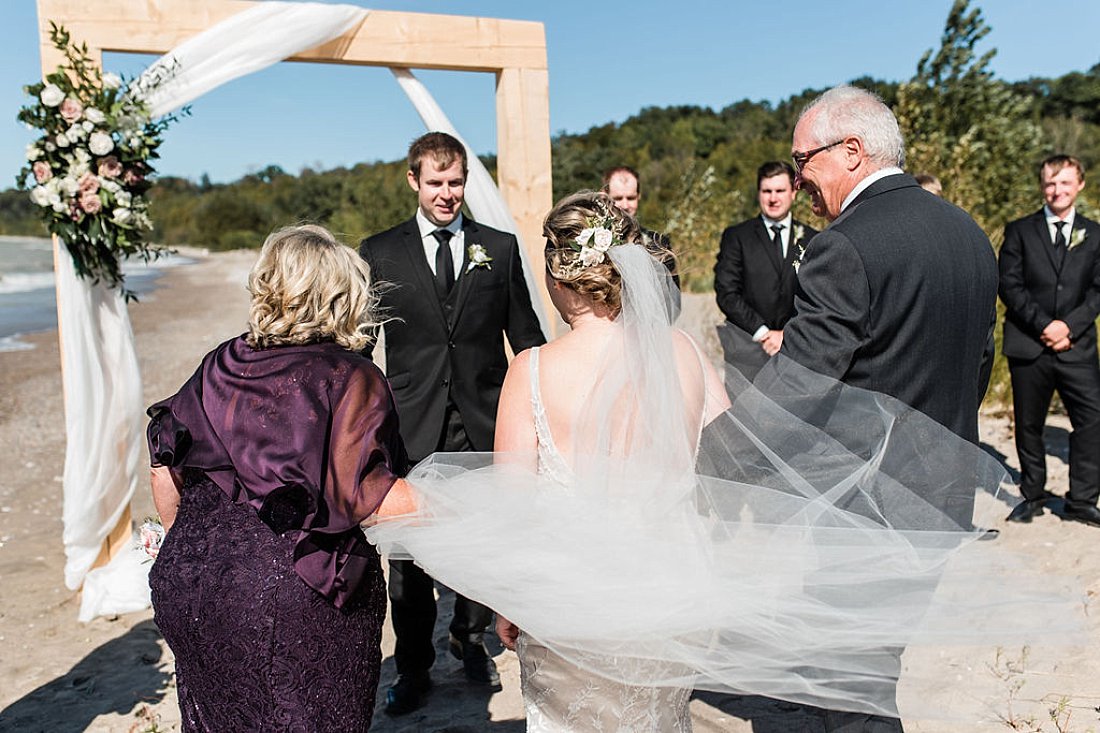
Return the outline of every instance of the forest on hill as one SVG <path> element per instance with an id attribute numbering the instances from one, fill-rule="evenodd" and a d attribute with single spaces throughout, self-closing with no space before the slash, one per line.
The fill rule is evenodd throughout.
<path id="1" fill-rule="evenodd" d="M 979 55 L 974 46 L 991 32 L 980 11 L 967 0 L 957 0 L 946 19 L 940 47 L 928 50 L 915 64 L 914 76 L 900 83 L 866 76 L 849 82 L 876 92 L 894 109 L 906 139 L 908 171 L 933 173 L 943 181 L 944 197 L 969 211 L 998 247 L 1004 224 L 1039 207 L 1036 164 L 1048 154 L 1062 152 L 1078 156 L 1091 172 L 1100 164 L 1100 64 L 1055 78 L 1034 78 L 1012 82 L 996 79 L 989 68 L 996 48 Z M 697 106 L 647 107 L 625 121 L 556 136 L 552 141 L 553 197 L 600 186 L 601 172 L 612 165 L 630 165 L 641 173 L 643 195 L 638 218 L 649 228 L 668 232 L 678 256 L 685 289 L 705 292 L 712 287 L 711 272 L 721 229 L 756 213 L 755 170 L 764 160 L 789 158 L 791 132 L 800 110 L 823 89 L 807 89 L 776 104 L 741 99 L 719 110 Z M 303 170 L 293 175 L 273 165 L 225 185 L 161 175 L 151 193 L 156 242 L 224 249 L 258 246 L 270 230 L 295 221 L 316 221 L 339 233 L 350 244 L 410 217 L 412 204 L 403 161 L 366 163 L 325 171 Z M 0 234 L 41 235 L 45 231 L 26 192 L 11 189 L 0 192 Z M 1078 208 L 1093 216 L 1100 201 L 1100 176 L 1090 174 Z M 804 195 L 796 202 L 796 215 L 815 223 Z M 496 161 L 490 156 L 484 161 L 492 172 Z"/>

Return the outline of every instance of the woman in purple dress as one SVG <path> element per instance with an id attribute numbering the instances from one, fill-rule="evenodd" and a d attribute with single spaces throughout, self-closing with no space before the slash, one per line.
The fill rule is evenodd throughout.
<path id="1" fill-rule="evenodd" d="M 150 575 L 156 622 L 175 656 L 183 731 L 275 730 L 296 731 L 366 731 L 370 726 L 381 658 L 380 643 L 386 600 L 379 558 L 359 527 L 371 515 L 407 511 L 403 476 L 408 466 L 386 377 L 360 351 L 366 346 L 377 300 L 364 262 L 321 227 L 300 225 L 270 235 L 249 278 L 251 301 L 248 333 L 215 347 L 177 394 L 149 408 L 154 503 L 168 532 Z"/>

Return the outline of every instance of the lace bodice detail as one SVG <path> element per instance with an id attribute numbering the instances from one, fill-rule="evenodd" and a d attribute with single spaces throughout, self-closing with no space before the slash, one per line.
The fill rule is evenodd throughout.
<path id="1" fill-rule="evenodd" d="M 534 418 L 534 424 L 537 442 L 538 464 L 538 472 L 565 486 L 572 486 L 575 474 L 558 451 L 551 433 L 544 404 L 541 398 L 539 375 L 539 347 L 532 347 L 530 357 L 531 402 Z"/>

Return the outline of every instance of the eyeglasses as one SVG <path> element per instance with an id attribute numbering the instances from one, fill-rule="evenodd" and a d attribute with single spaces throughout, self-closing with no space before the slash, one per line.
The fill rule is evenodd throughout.
<path id="1" fill-rule="evenodd" d="M 791 156 L 795 166 L 797 175 L 800 177 L 805 166 L 813 156 L 843 143 L 844 139 L 804 152 L 793 152 Z"/>

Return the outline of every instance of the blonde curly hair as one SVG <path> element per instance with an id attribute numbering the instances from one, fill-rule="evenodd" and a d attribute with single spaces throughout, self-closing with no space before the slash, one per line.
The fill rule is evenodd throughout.
<path id="1" fill-rule="evenodd" d="M 249 274 L 248 290 L 252 296 L 249 313 L 247 343 L 256 348 L 333 341 L 346 349 L 360 351 L 373 342 L 371 331 L 381 323 L 377 319 L 378 289 L 371 281 L 369 266 L 354 251 L 342 244 L 326 228 L 316 225 L 298 225 L 284 228 L 270 234 L 264 243 L 258 260 Z"/>
<path id="2" fill-rule="evenodd" d="M 621 310 L 621 276 L 609 257 L 596 264 L 584 264 L 574 245 L 578 237 L 594 220 L 605 221 L 610 225 L 616 238 L 616 245 L 642 245 L 661 262 L 671 257 L 672 253 L 647 236 L 635 219 L 616 207 L 605 192 L 582 191 L 561 199 L 547 215 L 543 224 L 543 234 L 546 239 L 545 255 L 547 270 L 554 279 L 590 300 L 595 305 L 605 306 L 615 315 Z"/>

